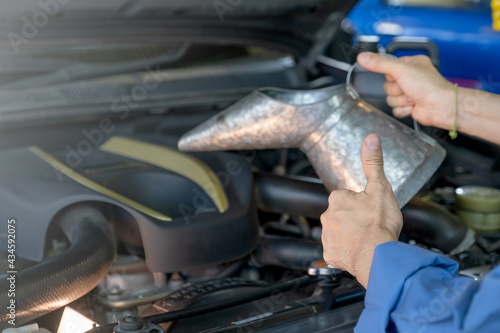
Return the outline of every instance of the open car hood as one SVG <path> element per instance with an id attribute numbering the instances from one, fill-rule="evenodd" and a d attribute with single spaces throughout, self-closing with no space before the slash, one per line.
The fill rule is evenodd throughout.
<path id="1" fill-rule="evenodd" d="M 355 4 L 355 0 L 344 1 L 326 0 L 278 0 L 274 1 L 256 0 L 216 0 L 212 1 L 190 0 L 183 1 L 141 0 L 111 0 L 107 1 L 93 0 L 82 1 L 74 0 L 43 0 L 39 1 L 20 0 L 0 7 L 0 27 L 3 32 L 0 44 L 2 50 L 10 48 L 16 51 L 51 44 L 86 44 L 90 41 L 113 42 L 162 41 L 166 40 L 197 41 L 220 43 L 254 43 L 283 48 L 303 58 L 311 51 L 311 47 L 321 41 L 326 41 L 337 29 L 340 21 Z"/>
<path id="2" fill-rule="evenodd" d="M 65 107 L 71 106 L 60 99 L 68 99 L 60 89 L 68 89 L 74 98 L 73 84 L 79 80 L 77 90 L 86 85 L 95 86 L 95 82 L 89 79 L 113 77 L 113 84 L 99 82 L 100 92 L 120 89 L 120 79 L 131 84 L 135 78 L 123 77 L 116 81 L 117 75 L 151 71 L 151 64 L 163 61 L 176 61 L 187 47 L 200 44 L 218 46 L 247 46 L 258 47 L 288 55 L 291 59 L 281 58 L 270 67 L 299 67 L 307 71 L 313 71 L 317 56 L 322 53 L 332 40 L 338 30 L 342 20 L 356 1 L 315 0 L 311 1 L 244 1 L 240 0 L 190 1 L 164 1 L 112 0 L 108 1 L 44 0 L 37 2 L 21 0 L 0 7 L 0 30 L 4 32 L 0 37 L 0 103 L 5 106 L 0 117 L 0 124 L 15 121 L 38 120 L 58 115 L 52 112 L 55 107 Z M 115 49 L 104 57 L 104 63 L 96 63 L 92 50 L 96 49 L 102 62 L 103 56 L 102 50 L 111 46 Z M 96 109 L 93 105 L 82 108 L 72 100 L 70 105 L 80 111 L 72 113 L 85 114 Z M 139 55 L 130 55 L 129 45 L 134 46 Z M 240 93 L 245 93 L 259 86 L 252 85 Z M 220 67 L 206 71 L 226 71 Z M 59 50 L 66 52 L 64 57 L 60 57 Z M 161 105 L 163 101 L 157 98 L 155 103 Z M 238 68 L 239 64 L 232 64 L 232 68 Z M 161 45 L 154 50 L 150 48 L 156 45 Z M 199 56 L 203 58 L 203 51 L 199 51 Z M 262 81 L 262 85 L 273 84 Z M 71 55 L 66 54 L 69 48 Z"/>
<path id="3" fill-rule="evenodd" d="M 87 1 L 67 0 L 44 0 L 36 2 L 25 0 L 20 0 L 0 7 L 0 29 L 5 32 L 0 39 L 0 51 L 17 53 L 36 48 L 42 48 L 53 45 L 84 45 L 97 42 L 104 43 L 124 43 L 177 41 L 222 44 L 229 43 L 233 44 L 258 45 L 280 49 L 296 56 L 307 63 L 312 61 L 311 55 L 320 53 L 338 29 L 341 21 L 357 1 L 314 0 L 310 1 L 292 0 L 267 1 L 263 0 L 218 0 L 210 1 L 190 0 L 186 1 L 134 0 Z"/>

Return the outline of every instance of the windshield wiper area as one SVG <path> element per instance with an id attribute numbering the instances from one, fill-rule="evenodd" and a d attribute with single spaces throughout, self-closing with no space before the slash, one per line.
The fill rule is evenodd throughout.
<path id="1" fill-rule="evenodd" d="M 232 102 L 255 89 L 265 86 L 272 86 L 286 88 L 301 88 L 306 84 L 306 74 L 291 56 L 281 56 L 269 59 L 246 57 L 228 60 L 216 64 L 163 70 L 158 67 L 151 67 L 140 72 L 110 76 L 101 78 L 26 89 L 0 89 L 0 102 L 2 106 L 0 122 L 4 124 L 21 121 L 59 120 L 70 117 L 87 116 L 94 114 L 115 114 L 119 116 L 125 113 L 138 112 L 154 109 L 164 109 Z"/>
<path id="2" fill-rule="evenodd" d="M 42 66 L 44 61 L 54 66 L 58 66 L 54 71 L 44 74 L 15 81 L 0 85 L 0 90 L 23 90 L 78 81 L 92 79 L 126 73 L 137 72 L 147 68 L 160 66 L 177 61 L 183 57 L 189 48 L 189 43 L 179 43 L 170 45 L 167 53 L 144 59 L 111 63 L 72 63 L 64 65 L 69 61 L 62 59 L 46 58 L 20 59 L 22 60 L 39 62 Z M 136 46 L 133 52 L 140 53 L 145 53 L 142 48 Z M 115 53 L 121 51 L 118 48 Z"/>

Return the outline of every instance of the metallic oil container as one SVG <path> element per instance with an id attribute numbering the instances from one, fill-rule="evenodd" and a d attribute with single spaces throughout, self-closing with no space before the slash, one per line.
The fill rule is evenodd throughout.
<path id="1" fill-rule="evenodd" d="M 404 206 L 421 188 L 435 172 L 442 162 L 446 154 L 445 150 L 433 139 L 424 133 L 413 130 L 360 99 L 352 87 L 343 84 L 322 89 L 310 90 L 289 90 L 273 88 L 263 88 L 255 91 L 234 104 L 222 112 L 183 135 L 178 144 L 179 149 L 185 151 L 235 150 L 252 149 L 299 148 L 305 153 L 319 176 L 328 190 L 345 189 L 363 192 L 366 182 L 361 163 L 360 151 L 363 139 L 370 133 L 378 133 L 381 138 L 384 157 L 384 167 L 385 173 L 392 186 L 400 207 Z"/>

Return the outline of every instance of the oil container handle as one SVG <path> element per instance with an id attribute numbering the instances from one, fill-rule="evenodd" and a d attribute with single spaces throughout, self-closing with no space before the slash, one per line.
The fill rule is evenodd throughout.
<path id="1" fill-rule="evenodd" d="M 354 99 L 360 98 L 359 97 L 359 95 L 352 84 L 351 85 L 351 81 L 352 73 L 353 73 L 355 69 L 359 67 L 362 71 L 366 71 L 364 68 L 359 66 L 358 62 L 355 62 L 348 70 L 346 78 L 346 90 L 348 95 Z"/>
<path id="2" fill-rule="evenodd" d="M 358 99 L 359 98 L 359 94 L 358 93 L 351 82 L 352 80 L 352 76 L 353 72 L 357 69 L 359 71 L 365 71 L 367 70 L 360 66 L 358 62 L 356 62 L 352 65 L 351 65 L 347 72 L 346 81 L 346 91 L 348 95 L 354 99 Z M 419 125 L 415 119 L 413 119 L 414 130 L 418 133 L 420 129 Z M 391 54 L 385 53 L 383 55 L 391 59 L 397 59 L 397 57 Z"/>

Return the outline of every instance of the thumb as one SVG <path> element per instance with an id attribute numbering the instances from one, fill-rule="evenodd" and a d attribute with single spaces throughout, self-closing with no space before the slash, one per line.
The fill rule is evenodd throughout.
<path id="1" fill-rule="evenodd" d="M 370 52 L 361 52 L 357 57 L 357 62 L 366 69 L 373 72 L 385 74 L 388 74 L 396 78 L 397 78 L 399 73 L 401 69 L 401 62 L 397 59 L 392 59 L 382 55 Z"/>
<path id="2" fill-rule="evenodd" d="M 383 165 L 383 155 L 381 145 L 380 138 L 377 134 L 371 133 L 364 139 L 361 150 L 361 158 L 363 170 L 365 175 L 367 179 L 367 184 L 366 188 L 368 188 L 371 184 L 384 182 L 386 179 L 384 172 Z"/>

